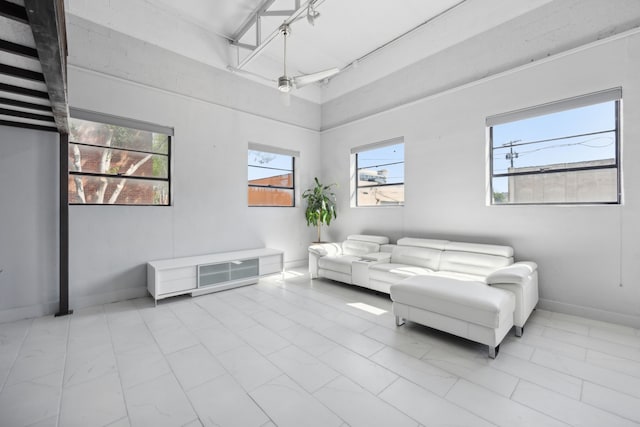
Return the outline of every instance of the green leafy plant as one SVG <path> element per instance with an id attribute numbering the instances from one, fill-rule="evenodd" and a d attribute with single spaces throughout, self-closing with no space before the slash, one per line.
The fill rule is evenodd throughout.
<path id="1" fill-rule="evenodd" d="M 314 187 L 304 191 L 302 197 L 307 200 L 307 207 L 305 213 L 306 222 L 308 226 L 312 225 L 317 227 L 317 241 L 321 242 L 321 227 L 323 223 L 329 226 L 332 220 L 337 218 L 336 203 L 336 196 L 330 189 L 337 184 L 325 185 L 321 184 L 316 176 Z"/>

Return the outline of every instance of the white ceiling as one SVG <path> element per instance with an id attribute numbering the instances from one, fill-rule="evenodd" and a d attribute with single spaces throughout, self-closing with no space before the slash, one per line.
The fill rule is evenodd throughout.
<path id="1" fill-rule="evenodd" d="M 288 40 L 287 67 L 290 75 L 305 74 L 336 67 L 342 72 L 323 84 L 312 85 L 296 91 L 295 95 L 319 103 L 334 99 L 471 38 L 480 35 L 545 5 L 554 0 L 401 0 L 317 0 L 317 9 L 321 15 L 312 26 L 303 18 L 291 26 L 292 33 Z M 221 69 L 236 66 L 248 51 L 231 46 L 228 42 L 266 0 L 82 0 L 66 0 L 66 12 Z M 239 75 L 275 87 L 274 81 L 283 73 L 283 38 L 279 35 L 243 70 L 248 71 Z M 264 17 L 262 21 L 263 40 L 278 28 L 285 17 Z M 295 7 L 295 0 L 275 0 L 268 10 L 289 10 Z M 240 41 L 254 43 L 255 32 L 250 31 Z"/>

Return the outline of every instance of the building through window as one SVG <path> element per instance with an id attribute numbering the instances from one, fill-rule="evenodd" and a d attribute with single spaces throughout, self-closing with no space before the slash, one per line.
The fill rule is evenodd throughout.
<path id="1" fill-rule="evenodd" d="M 487 122 L 490 132 L 491 191 L 490 198 L 492 204 L 613 204 L 620 203 L 620 130 L 619 125 L 621 90 L 616 89 L 583 96 L 488 118 Z"/>
<path id="2" fill-rule="evenodd" d="M 355 206 L 391 206 L 404 205 L 404 138 L 396 138 L 391 140 L 370 144 L 352 149 L 352 155 L 355 161 L 354 171 L 355 197 Z"/>
<path id="3" fill-rule="evenodd" d="M 69 177 L 68 188 L 70 204 L 83 205 L 169 205 L 171 201 L 170 196 L 170 156 L 172 129 L 137 121 L 94 113 L 72 110 L 71 115 L 68 151 L 69 161 Z"/>
<path id="4" fill-rule="evenodd" d="M 283 149 L 250 143 L 248 151 L 248 206 L 295 207 L 295 159 L 298 153 Z"/>

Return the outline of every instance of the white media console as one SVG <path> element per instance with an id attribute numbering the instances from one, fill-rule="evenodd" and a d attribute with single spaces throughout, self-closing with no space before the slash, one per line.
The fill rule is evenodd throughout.
<path id="1" fill-rule="evenodd" d="M 147 289 L 156 302 L 161 299 L 184 294 L 199 295 L 251 284 L 257 283 L 259 277 L 284 271 L 283 251 L 267 248 L 204 255 L 153 261 L 147 263 Z"/>

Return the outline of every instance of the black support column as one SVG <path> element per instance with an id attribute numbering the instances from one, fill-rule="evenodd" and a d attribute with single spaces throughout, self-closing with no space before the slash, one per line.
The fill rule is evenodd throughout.
<path id="1" fill-rule="evenodd" d="M 68 134 L 60 134 L 59 139 L 59 208 L 59 310 L 55 317 L 71 314 L 74 311 L 69 309 L 69 214 L 68 191 Z"/>

